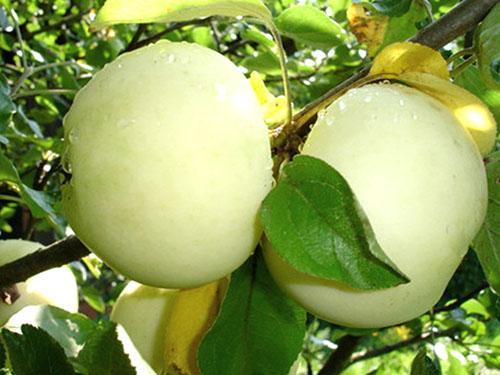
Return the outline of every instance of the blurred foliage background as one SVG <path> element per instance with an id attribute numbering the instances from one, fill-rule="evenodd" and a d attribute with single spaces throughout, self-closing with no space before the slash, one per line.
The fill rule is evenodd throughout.
<path id="1" fill-rule="evenodd" d="M 160 39 L 194 42 L 219 51 L 237 64 L 247 74 L 255 70 L 262 74 L 269 89 L 278 96 L 282 91 L 279 64 L 269 32 L 259 25 L 246 20 L 235 21 L 216 17 L 174 24 L 122 25 L 94 32 L 89 27 L 104 0 L 30 0 L 18 1 L 0 0 L 0 166 L 0 238 L 25 238 L 48 244 L 71 233 L 60 213 L 60 187 L 69 171 L 62 161 L 62 122 L 76 92 L 101 68 L 120 54 Z M 435 310 L 405 324 L 378 330 L 350 330 L 310 317 L 308 333 L 300 360 L 300 374 L 409 374 L 412 362 L 419 351 L 425 350 L 445 374 L 480 374 L 497 373 L 500 366 L 500 298 L 489 290 L 475 254 L 469 252 Z M 299 109 L 360 69 L 381 46 L 409 37 L 456 5 L 457 0 L 437 0 L 373 1 L 363 7 L 348 0 L 266 0 L 284 39 L 295 109 Z M 92 255 L 71 265 L 78 279 L 81 293 L 81 311 L 92 318 L 106 320 L 112 305 L 124 285 L 124 278 L 116 274 Z M 466 55 L 453 55 L 472 45 L 472 32 L 442 48 L 443 55 L 450 59 L 454 81 L 481 97 L 500 121 L 500 92 L 485 88 L 474 64 L 464 63 Z M 293 5 L 308 5 L 324 12 L 327 20 L 321 34 L 298 34 L 285 11 Z M 19 177 L 9 178 L 3 172 L 14 165 Z"/>

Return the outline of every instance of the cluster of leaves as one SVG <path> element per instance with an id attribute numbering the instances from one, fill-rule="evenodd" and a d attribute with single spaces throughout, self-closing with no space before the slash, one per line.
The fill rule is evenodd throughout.
<path id="1" fill-rule="evenodd" d="M 173 19 L 169 24 L 117 25 L 92 32 L 90 24 L 105 1 L 15 1 L 3 0 L 0 7 L 0 48 L 1 52 L 0 91 L 0 228 L 3 238 L 29 238 L 48 243 L 64 235 L 67 226 L 59 211 L 60 187 L 70 169 L 64 162 L 62 121 L 74 95 L 97 71 L 120 54 L 161 38 L 174 41 L 187 40 L 219 51 L 249 72 L 259 71 L 275 95 L 283 91 L 275 43 L 266 27 L 244 20 L 235 22 L 226 18 L 213 16 L 194 21 Z M 499 299 L 489 289 L 462 301 L 461 294 L 453 293 L 453 283 L 435 313 L 397 327 L 375 331 L 349 330 L 310 318 L 305 332 L 306 313 L 278 291 L 259 258 L 252 258 L 234 274 L 218 320 L 199 349 L 200 366 L 207 375 L 224 369 L 229 373 L 285 373 L 301 350 L 300 368 L 319 372 L 334 347 L 353 337 L 357 340 L 342 368 L 347 373 L 392 373 L 412 371 L 421 374 L 440 363 L 446 373 L 466 373 L 478 368 L 499 366 Z M 456 0 L 387 1 L 309 0 L 296 7 L 293 0 L 266 0 L 266 4 L 279 31 L 283 36 L 295 107 L 299 108 L 317 98 L 367 64 L 380 49 L 393 42 L 406 39 L 457 4 Z M 7 351 L 10 369 L 17 374 L 33 373 L 29 366 L 35 366 L 40 371 L 54 365 L 63 373 L 90 373 L 99 365 L 99 373 L 134 373 L 115 334 L 115 326 L 106 321 L 109 307 L 123 286 L 123 280 L 94 258 L 88 258 L 73 264 L 82 291 L 84 311 L 90 316 L 99 318 L 97 322 L 51 309 L 47 310 L 37 329 L 25 325 L 21 336 L 3 329 L 0 364 L 4 364 Z M 387 287 L 406 281 L 370 239 L 371 229 L 364 226 L 345 181 L 315 159 L 302 157 L 288 166 L 280 185 L 266 201 L 261 216 L 274 243 L 292 240 L 273 229 L 274 217 L 284 218 L 279 201 L 294 202 L 296 210 L 312 213 L 301 228 L 306 236 L 308 226 L 322 224 L 313 217 L 318 207 L 300 199 L 315 179 L 326 179 L 329 185 L 339 187 L 351 201 L 339 199 L 332 190 L 327 196 L 331 205 L 347 204 L 345 221 L 353 224 L 365 240 L 352 245 L 360 259 L 373 258 L 352 273 L 341 274 L 342 265 L 327 263 L 332 258 L 311 259 L 311 264 L 305 264 L 297 248 L 298 258 L 289 261 L 320 276 L 339 280 L 364 289 Z M 455 82 L 482 98 L 490 106 L 498 121 L 500 113 L 500 91 L 488 87 L 480 75 L 486 70 L 473 64 L 465 56 L 452 59 L 456 67 Z M 482 233 L 474 244 L 488 257 L 482 262 L 491 268 L 490 283 L 499 261 L 490 257 L 498 247 L 498 209 L 492 208 Z M 498 203 L 498 157 L 493 154 L 489 166 L 492 207 Z M 478 272 L 465 290 L 485 288 L 484 277 L 476 262 L 472 262 Z M 467 46 L 462 38 L 441 52 L 448 57 Z M 227 337 L 233 337 L 232 362 L 227 361 Z M 434 361 L 423 351 L 415 357 L 417 347 L 431 349 Z M 460 270 L 454 278 L 462 281 L 468 273 Z M 339 230 L 334 223 L 323 228 L 334 233 Z M 235 363 L 240 367 L 228 369 L 224 367 Z M 101 357 L 106 352 L 113 358 Z"/>

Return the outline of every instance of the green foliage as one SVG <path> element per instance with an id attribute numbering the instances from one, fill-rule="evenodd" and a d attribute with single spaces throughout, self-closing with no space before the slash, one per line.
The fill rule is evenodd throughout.
<path id="1" fill-rule="evenodd" d="M 500 152 L 496 152 L 489 157 L 489 162 L 487 166 L 489 198 L 489 202 L 487 216 L 482 228 L 473 243 L 473 248 L 477 253 L 486 276 L 492 288 L 500 295 L 500 275 L 498 270 L 500 269 L 500 234 L 499 230 L 500 226 Z"/>
<path id="2" fill-rule="evenodd" d="M 31 375 L 43 373 L 49 375 L 73 375 L 75 373 L 71 365 L 67 360 L 63 350 L 61 346 L 43 330 L 27 325 L 21 326 L 22 335 L 6 330 L 2 330 L 2 337 L 8 352 L 10 364 L 14 373 L 20 375 Z"/>
<path id="3" fill-rule="evenodd" d="M 411 369 L 411 375 L 437 375 L 442 374 L 435 362 L 427 355 L 427 351 L 424 349 L 417 354 L 412 364 Z"/>
<path id="4" fill-rule="evenodd" d="M 479 68 L 483 79 L 486 85 L 492 88 L 500 89 L 500 4 L 496 4 L 489 14 L 478 29 L 475 36 L 476 52 L 478 56 Z"/>
<path id="5" fill-rule="evenodd" d="M 131 364 L 129 357 L 124 352 L 123 345 L 118 339 L 116 328 L 116 324 L 109 322 L 103 322 L 92 332 L 85 345 L 79 354 L 76 361 L 79 371 L 85 375 L 99 374 L 106 375 L 120 374 L 127 375 L 133 375 L 137 373 Z"/>
<path id="6" fill-rule="evenodd" d="M 279 31 L 284 35 L 298 41 L 314 47 L 329 49 L 342 43 L 346 40 L 347 35 L 341 26 L 331 19 L 323 12 L 312 6 L 305 5 L 290 8 L 281 13 L 274 21 Z"/>
<path id="7" fill-rule="evenodd" d="M 313 157 L 300 155 L 296 157 L 291 163 L 286 165 L 276 188 L 267 196 L 262 205 L 261 218 L 267 237 L 280 256 L 300 271 L 312 275 L 342 282 L 359 289 L 377 289 L 390 287 L 407 281 L 383 252 L 376 240 L 372 228 L 344 178 L 335 170 L 326 163 Z"/>
<path id="8" fill-rule="evenodd" d="M 243 375 L 273 373 L 271 374 L 286 374 L 300 352 L 305 332 L 305 311 L 285 296 L 277 287 L 266 269 L 262 256 L 259 254 L 249 260 L 235 272 L 231 276 L 229 287 L 218 318 L 201 343 L 198 354 L 199 367 L 203 374 L 239 374 Z"/>

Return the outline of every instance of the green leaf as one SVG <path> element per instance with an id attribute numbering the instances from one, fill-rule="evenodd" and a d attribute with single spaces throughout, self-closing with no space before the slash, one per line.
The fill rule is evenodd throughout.
<path id="1" fill-rule="evenodd" d="M 453 353 L 453 351 L 449 351 L 448 354 L 448 361 L 450 365 L 448 372 L 448 375 L 468 375 L 469 373 L 467 369 Z"/>
<path id="2" fill-rule="evenodd" d="M 496 4 L 477 30 L 475 37 L 475 46 L 478 59 L 479 67 L 481 74 L 487 86 L 493 88 L 500 89 L 500 4 Z"/>
<path id="3" fill-rule="evenodd" d="M 5 349 L 0 339 L 0 369 L 2 369 L 5 367 L 6 363 L 6 356 Z"/>
<path id="4" fill-rule="evenodd" d="M 3 92 L 3 90 L 0 90 L 0 132 L 3 132 L 10 121 L 12 116 L 16 109 L 14 104 L 8 95 Z"/>
<path id="5" fill-rule="evenodd" d="M 365 4 L 371 8 L 384 15 L 391 16 L 391 17 L 396 16 L 401 16 L 405 14 L 409 10 L 413 0 L 374 0 L 369 3 Z"/>
<path id="6" fill-rule="evenodd" d="M 38 305 L 36 306 L 28 306 L 21 310 L 10 318 L 5 327 L 11 330 L 19 330 L 22 325 L 28 323 L 49 333 L 62 347 L 68 357 L 76 357 L 79 351 L 91 333 L 98 326 L 95 322 L 81 314 L 74 314 L 52 306 L 44 305 Z"/>
<path id="7" fill-rule="evenodd" d="M 52 200 L 50 196 L 43 192 L 32 189 L 23 183 L 15 167 L 5 155 L 0 150 L 0 181 L 5 181 L 15 184 L 19 189 L 21 197 L 26 204 L 28 206 L 34 217 L 41 218 L 47 218 L 49 221 L 58 232 L 62 234 L 64 225 L 62 218 L 57 215 L 52 207 Z"/>
<path id="8" fill-rule="evenodd" d="M 378 289 L 391 287 L 408 281 L 383 252 L 376 240 L 372 229 L 362 209 L 357 202 L 345 179 L 333 168 L 323 161 L 309 156 L 299 155 L 283 169 L 282 175 L 276 187 L 271 191 L 262 204 L 261 219 L 267 236 L 273 247 L 283 259 L 299 271 L 314 276 L 338 281 L 359 289 Z"/>
<path id="9" fill-rule="evenodd" d="M 193 19 L 217 15 L 233 17 L 242 16 L 249 16 L 257 18 L 269 23 L 273 21 L 271 14 L 261 0 L 148 0 L 146 3 L 142 0 L 107 0 L 99 12 L 93 24 L 93 27 L 100 28 L 110 25 L 120 23 L 145 23 L 156 22 L 160 23 L 185 21 Z"/>
<path id="10" fill-rule="evenodd" d="M 84 300 L 96 311 L 101 313 L 105 313 L 106 305 L 99 291 L 95 288 L 91 286 L 86 286 L 82 287 L 82 292 Z"/>
<path id="11" fill-rule="evenodd" d="M 10 331 L 6 329 L 2 330 L 2 335 L 8 354 L 9 361 L 13 371 L 16 375 L 37 375 L 41 374 L 48 375 L 74 375 L 75 373 L 71 365 L 68 361 L 62 348 L 50 335 L 41 329 L 26 325 L 21 326 L 22 335 Z"/>
<path id="12" fill-rule="evenodd" d="M 306 330 L 305 324 L 306 312 L 290 300 L 280 291 L 270 276 L 263 262 L 262 256 L 259 252 L 231 275 L 231 281 L 218 318 L 201 343 L 198 352 L 198 363 L 202 374 L 207 375 L 232 374 L 244 375 L 263 374 L 286 374 L 302 349 L 302 345 Z"/>
<path id="13" fill-rule="evenodd" d="M 411 370 L 411 375 L 437 375 L 441 374 L 441 372 L 432 359 L 427 355 L 427 351 L 425 349 L 421 349 L 414 359 L 412 363 Z"/>
<path id="14" fill-rule="evenodd" d="M 274 53 L 270 52 L 264 52 L 254 56 L 246 57 L 241 61 L 241 65 L 245 67 L 250 71 L 257 71 L 264 74 L 269 75 L 278 75 L 280 72 L 280 66 L 279 61 L 277 57 Z"/>
<path id="15" fill-rule="evenodd" d="M 276 26 L 281 33 L 297 41 L 316 47 L 329 49 L 341 44 L 345 41 L 347 34 L 341 26 L 331 19 L 323 12 L 315 7 L 310 5 L 304 5 L 290 8 L 281 13 L 275 20 Z"/>
<path id="16" fill-rule="evenodd" d="M 123 344 L 118 339 L 116 328 L 116 324 L 111 322 L 102 322 L 88 339 L 85 345 L 81 351 L 76 361 L 79 369 L 87 369 L 86 374 L 113 375 L 117 374 L 124 375 L 135 375 L 136 371 L 132 366 L 129 358 L 124 351 Z"/>
<path id="17" fill-rule="evenodd" d="M 500 295 L 500 151 L 497 151 L 489 157 L 488 163 L 486 167 L 488 179 L 489 201 L 486 218 L 480 231 L 474 240 L 472 246 L 476 252 L 487 279 L 490 285 L 495 292 Z"/>
<path id="18" fill-rule="evenodd" d="M 425 9 L 420 3 L 414 2 L 401 16 L 391 16 L 388 22 L 386 31 L 385 32 L 382 44 L 379 46 L 378 51 L 382 50 L 386 46 L 396 42 L 404 41 L 416 34 L 419 30 L 417 24 L 425 19 L 427 16 Z"/>

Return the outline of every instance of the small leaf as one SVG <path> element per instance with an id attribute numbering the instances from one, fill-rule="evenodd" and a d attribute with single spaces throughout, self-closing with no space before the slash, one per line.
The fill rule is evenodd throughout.
<path id="1" fill-rule="evenodd" d="M 413 0 L 374 0 L 369 3 L 364 3 L 371 8 L 384 15 L 391 16 L 401 16 L 405 14 L 409 10 Z"/>
<path id="2" fill-rule="evenodd" d="M 495 6 L 484 20 L 478 29 L 475 36 L 475 46 L 478 59 L 479 67 L 481 74 L 488 87 L 500 89 L 500 4 L 496 4 Z"/>
<path id="3" fill-rule="evenodd" d="M 14 183 L 19 189 L 21 197 L 29 208 L 35 218 L 47 218 L 52 225 L 61 234 L 65 233 L 63 231 L 64 224 L 62 218 L 57 215 L 52 207 L 52 200 L 49 195 L 43 192 L 32 189 L 23 183 L 15 167 L 5 155 L 0 150 L 0 181 L 4 181 Z"/>
<path id="4" fill-rule="evenodd" d="M 202 374 L 207 375 L 234 374 L 242 375 L 265 374 L 286 374 L 301 351 L 306 329 L 305 325 L 306 313 L 280 291 L 271 278 L 264 264 L 261 254 L 259 252 L 232 274 L 228 290 L 218 318 L 201 343 L 198 353 L 198 363 Z"/>
<path id="5" fill-rule="evenodd" d="M 2 335 L 8 353 L 8 357 L 13 371 L 16 375 L 34 375 L 38 374 L 51 375 L 74 375 L 75 373 L 71 365 L 68 361 L 62 348 L 50 335 L 41 329 L 26 325 L 21 326 L 22 335 L 10 331 L 6 329 L 2 330 Z"/>
<path id="6" fill-rule="evenodd" d="M 439 52 L 429 47 L 417 43 L 407 42 L 398 42 L 385 47 L 376 57 L 370 70 L 370 75 L 377 75 L 385 73 L 398 75 L 409 72 L 417 72 L 428 73 L 446 80 L 450 78 L 446 61 Z"/>
<path id="7" fill-rule="evenodd" d="M 486 218 L 480 231 L 474 240 L 472 246 L 477 254 L 483 270 L 490 285 L 495 292 L 500 296 L 500 150 L 490 156 L 486 169 L 487 169 L 489 197 L 489 203 Z"/>
<path id="8" fill-rule="evenodd" d="M 14 113 L 16 108 L 10 97 L 1 92 L 0 93 L 0 131 L 2 131 L 3 132 L 6 127 L 9 123 L 11 119 L 13 113 Z"/>
<path id="9" fill-rule="evenodd" d="M 81 351 L 76 361 L 79 369 L 87 369 L 86 374 L 112 375 L 116 374 L 125 375 L 135 375 L 136 372 L 132 366 L 129 358 L 124 351 L 123 344 L 118 339 L 115 323 L 107 322 L 102 322 L 96 329 L 88 339 L 85 345 Z"/>
<path id="10" fill-rule="evenodd" d="M 421 349 L 414 359 L 412 363 L 411 370 L 411 375 L 440 375 L 441 373 L 440 369 L 436 365 L 432 359 L 427 355 L 427 351 L 425 349 Z"/>
<path id="11" fill-rule="evenodd" d="M 282 12 L 275 20 L 275 24 L 281 33 L 297 41 L 302 42 L 310 46 L 328 49 L 343 43 L 346 38 L 347 34 L 341 26 L 331 19 L 323 12 L 315 7 L 310 5 L 302 5 L 289 8 Z"/>
<path id="12" fill-rule="evenodd" d="M 92 26 L 96 28 L 100 28 L 114 24 L 123 23 L 146 23 L 155 22 L 159 23 L 184 21 L 216 15 L 233 17 L 242 16 L 250 16 L 263 20 L 268 23 L 272 22 L 272 18 L 271 14 L 261 0 L 150 0 L 146 1 L 142 0 L 107 0 L 99 12 Z"/>
<path id="13" fill-rule="evenodd" d="M 68 357 L 76 357 L 79 351 L 92 331 L 96 328 L 97 324 L 85 316 L 80 314 L 74 314 L 52 306 L 44 305 L 39 305 L 35 306 L 27 306 L 11 317 L 4 327 L 13 331 L 19 331 L 23 324 L 28 323 L 49 333 L 62 347 Z"/>
<path id="14" fill-rule="evenodd" d="M 384 40 L 384 36 L 389 22 L 389 17 L 384 15 L 372 14 L 362 5 L 357 3 L 352 3 L 347 11 L 347 17 L 350 31 L 354 34 L 359 42 L 367 45 L 368 53 L 371 56 L 375 55 Z"/>
<path id="15" fill-rule="evenodd" d="M 264 226 L 266 235 L 273 247 L 284 260 L 301 272 L 318 277 L 338 281 L 359 289 L 379 289 L 391 287 L 409 281 L 383 252 L 376 240 L 372 229 L 362 209 L 357 202 L 345 179 L 333 168 L 322 160 L 308 156 L 299 155 L 283 169 L 282 176 L 276 187 L 271 191 L 262 204 L 261 219 Z"/>

